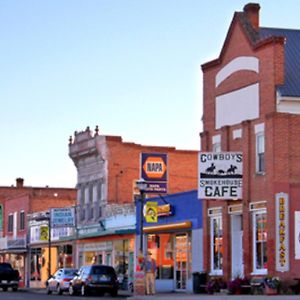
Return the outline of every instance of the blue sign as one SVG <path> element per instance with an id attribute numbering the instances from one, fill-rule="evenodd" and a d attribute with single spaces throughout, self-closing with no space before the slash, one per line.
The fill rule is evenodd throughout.
<path id="1" fill-rule="evenodd" d="M 163 153 L 141 153 L 141 177 L 147 182 L 148 186 L 145 193 L 160 194 L 167 194 L 167 180 L 168 176 L 167 163 L 167 154 Z"/>
<path id="2" fill-rule="evenodd" d="M 59 227 L 70 227 L 75 226 L 75 208 L 73 207 L 70 207 L 66 208 L 55 208 L 51 209 L 51 226 L 52 228 Z"/>

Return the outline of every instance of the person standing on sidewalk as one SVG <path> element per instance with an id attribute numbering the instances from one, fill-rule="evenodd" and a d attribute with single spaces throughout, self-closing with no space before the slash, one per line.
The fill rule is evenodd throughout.
<path id="1" fill-rule="evenodd" d="M 155 260 L 151 257 L 151 252 L 147 251 L 147 256 L 145 264 L 145 270 L 146 276 L 145 274 L 146 286 L 146 294 L 149 295 L 154 295 L 155 293 L 155 284 L 156 268 L 156 264 Z"/>

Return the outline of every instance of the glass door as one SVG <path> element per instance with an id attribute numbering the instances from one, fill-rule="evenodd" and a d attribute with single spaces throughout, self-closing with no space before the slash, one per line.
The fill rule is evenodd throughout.
<path id="1" fill-rule="evenodd" d="M 174 238 L 175 240 L 175 262 L 174 271 L 175 289 L 179 291 L 182 290 L 186 290 L 187 286 L 187 280 L 189 264 L 188 259 L 189 259 L 188 254 L 188 236 L 185 232 L 184 234 L 176 234 Z"/>

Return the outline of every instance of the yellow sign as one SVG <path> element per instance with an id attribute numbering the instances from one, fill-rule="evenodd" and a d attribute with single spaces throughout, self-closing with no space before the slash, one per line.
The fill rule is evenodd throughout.
<path id="1" fill-rule="evenodd" d="M 48 226 L 41 226 L 40 229 L 40 240 L 43 241 L 48 241 L 48 236 L 49 232 L 48 230 Z"/>
<path id="2" fill-rule="evenodd" d="M 147 202 L 146 205 L 146 215 L 145 213 L 146 222 L 151 223 L 157 223 L 158 219 L 157 220 L 158 215 L 157 213 L 158 207 L 157 202 Z"/>

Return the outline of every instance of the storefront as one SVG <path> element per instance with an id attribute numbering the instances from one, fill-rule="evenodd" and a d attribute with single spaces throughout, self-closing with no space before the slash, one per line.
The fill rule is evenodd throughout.
<path id="1" fill-rule="evenodd" d="M 149 250 L 156 262 L 157 267 L 156 282 L 156 288 L 157 292 L 174 291 L 192 291 L 192 272 L 199 272 L 203 270 L 202 246 L 202 206 L 201 201 L 197 197 L 197 190 L 170 195 L 158 198 L 147 199 L 146 204 L 151 201 L 157 204 L 157 222 L 146 222 L 145 217 L 143 227 L 144 239 L 146 247 L 145 252 Z M 137 240 L 136 249 L 138 249 L 140 233 L 138 227 L 137 230 L 139 236 Z M 138 215 L 137 226 L 141 223 Z"/>
<path id="2" fill-rule="evenodd" d="M 117 273 L 122 288 L 127 289 L 129 283 L 133 282 L 134 258 L 135 228 L 136 219 L 134 207 L 132 204 L 128 205 L 107 206 L 105 212 L 106 218 L 99 223 L 79 226 L 77 234 L 78 240 L 76 245 L 77 249 L 78 267 L 85 265 L 96 264 L 103 264 L 113 266 Z"/>

